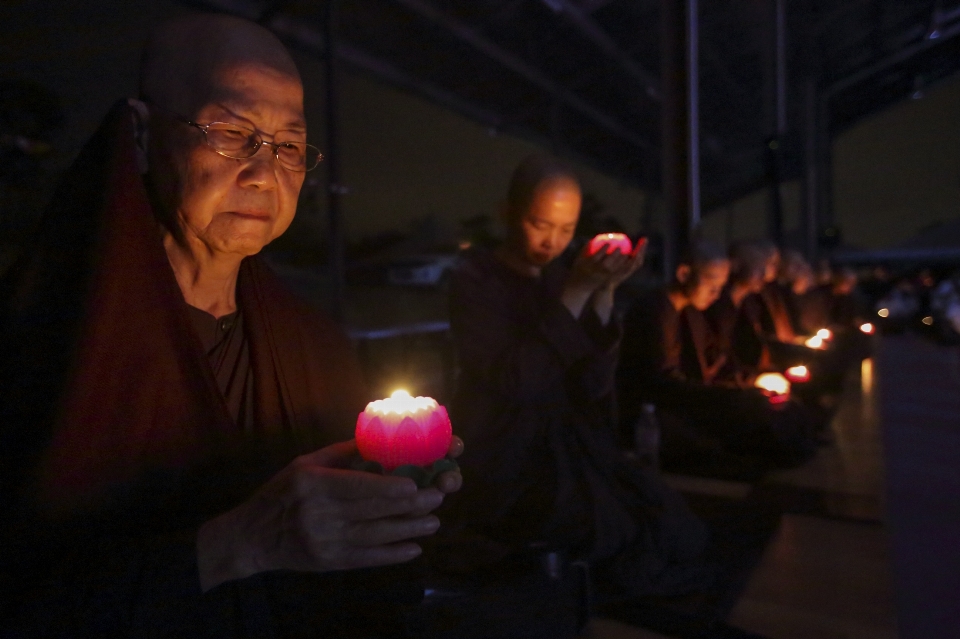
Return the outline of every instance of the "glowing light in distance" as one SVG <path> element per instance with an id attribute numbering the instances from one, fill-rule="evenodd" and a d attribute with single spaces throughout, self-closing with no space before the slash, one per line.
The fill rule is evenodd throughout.
<path id="1" fill-rule="evenodd" d="M 824 339 L 818 335 L 816 335 L 803 342 L 808 347 L 814 349 L 822 349 L 825 347 L 824 343 Z"/>
<path id="2" fill-rule="evenodd" d="M 924 324 L 928 326 L 932 326 L 934 322 L 933 318 L 930 316 L 926 316 L 921 320 L 923 324 Z"/>
<path id="3" fill-rule="evenodd" d="M 833 336 L 832 331 L 826 328 L 822 328 L 817 331 L 816 335 L 823 340 L 830 340 Z"/>
<path id="4" fill-rule="evenodd" d="M 790 393 L 790 382 L 782 375 L 778 373 L 765 373 L 758 376 L 754 385 L 757 388 L 779 395 L 784 395 Z"/>
<path id="5" fill-rule="evenodd" d="M 887 318 L 889 315 L 889 309 L 885 308 L 882 308 L 877 311 L 878 316 L 879 316 L 883 318 Z"/>
<path id="6" fill-rule="evenodd" d="M 865 323 L 860 326 L 860 331 L 864 333 L 869 335 L 874 333 L 875 328 L 874 328 L 873 324 L 869 323 Z"/>
<path id="7" fill-rule="evenodd" d="M 788 380 L 792 382 L 802 383 L 810 380 L 811 376 L 809 369 L 803 365 L 798 365 L 787 369 L 785 375 Z"/>

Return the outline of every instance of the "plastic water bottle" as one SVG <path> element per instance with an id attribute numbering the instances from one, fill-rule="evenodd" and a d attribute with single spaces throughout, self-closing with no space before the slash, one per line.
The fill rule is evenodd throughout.
<path id="1" fill-rule="evenodd" d="M 661 430 L 659 422 L 656 416 L 656 407 L 652 404 L 643 404 L 641 414 L 634 427 L 634 443 L 638 462 L 642 466 L 655 471 L 659 471 L 659 461 Z"/>

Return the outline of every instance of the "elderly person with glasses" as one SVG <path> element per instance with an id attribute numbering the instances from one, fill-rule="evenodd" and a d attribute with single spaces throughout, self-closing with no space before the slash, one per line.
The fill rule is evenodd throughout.
<path id="1" fill-rule="evenodd" d="M 445 473 L 430 488 L 420 489 L 410 479 L 350 471 L 352 425 L 368 398 L 349 344 L 338 327 L 287 292 L 256 254 L 291 225 L 305 173 L 317 166 L 322 154 L 307 141 L 301 80 L 293 60 L 277 39 L 256 24 L 221 16 L 190 16 L 164 25 L 152 36 L 143 58 L 139 99 L 118 103 L 63 179 L 32 247 L 4 279 L 0 293 L 0 384 L 0 636 L 299 636 L 307 631 L 326 636 L 373 636 L 390 628 L 403 594 L 369 607 L 357 594 L 402 577 L 384 566 L 406 562 L 422 552 L 415 540 L 436 531 L 440 522 L 431 513 L 460 483 L 459 473 Z"/>

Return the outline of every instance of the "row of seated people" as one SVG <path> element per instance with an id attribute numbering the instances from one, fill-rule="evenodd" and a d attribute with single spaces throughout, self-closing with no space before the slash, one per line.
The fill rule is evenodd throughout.
<path id="1" fill-rule="evenodd" d="M 843 272 L 831 285 L 812 288 L 812 270 L 799 254 L 789 252 L 781 263 L 779 250 L 766 242 L 736 243 L 727 255 L 706 241 L 693 244 L 677 268 L 673 282 L 665 288 L 651 291 L 635 302 L 626 319 L 618 376 L 621 428 L 628 439 L 636 423 L 644 419 L 644 406 L 655 405 L 663 428 L 661 459 L 669 470 L 752 478 L 769 469 L 801 463 L 813 454 L 816 441 L 828 439 L 826 429 L 845 370 L 860 349 L 849 348 L 851 338 L 859 345 L 860 332 L 853 330 L 850 273 Z M 770 374 L 789 372 L 795 381 L 793 395 L 783 393 L 770 397 L 770 389 L 757 387 L 758 377 L 769 384 Z"/>
<path id="2" fill-rule="evenodd" d="M 813 412 L 797 399 L 773 404 L 768 395 L 752 386 L 757 374 L 768 370 L 779 346 L 811 351 L 804 345 L 795 346 L 793 328 L 775 335 L 777 324 L 790 322 L 784 301 L 772 307 L 776 262 L 761 246 L 738 249 L 730 287 L 725 289 L 732 263 L 726 254 L 704 243 L 694 245 L 677 269 L 675 282 L 636 301 L 624 322 L 614 310 L 615 292 L 643 263 L 643 243 L 629 253 L 583 247 L 569 264 L 561 257 L 571 244 L 578 221 L 582 193 L 574 172 L 554 159 L 536 156 L 524 160 L 514 173 L 501 216 L 508 234 L 498 248 L 467 251 L 451 282 L 451 323 L 462 369 L 450 416 L 467 445 L 461 458 L 464 486 L 438 511 L 443 525 L 429 555 L 436 569 L 464 576 L 504 572 L 509 567 L 530 566 L 545 548 L 589 564 L 598 599 L 612 605 L 630 601 L 637 618 L 655 629 L 691 636 L 742 636 L 729 628 L 718 629 L 730 590 L 746 568 L 724 544 L 722 531 L 706 526 L 652 468 L 642 465 L 623 445 L 617 421 L 629 425 L 639 418 L 645 404 L 654 403 L 669 420 L 663 428 L 663 453 L 673 462 L 707 472 L 756 471 L 803 462 L 815 452 L 817 423 Z M 691 626 L 678 630 L 676 618 L 642 607 L 652 599 L 674 602 L 699 592 Z M 717 313 L 705 314 L 722 297 Z"/>
<path id="3" fill-rule="evenodd" d="M 187 15 L 158 28 L 144 50 L 138 99 L 119 101 L 64 177 L 31 245 L 0 281 L 0 628 L 2 637 L 570 637 L 575 628 L 544 629 L 560 613 L 562 592 L 538 611 L 523 580 L 504 580 L 511 570 L 527 576 L 544 551 L 589 565 L 600 601 L 637 601 L 694 596 L 686 617 L 653 615 L 649 624 L 686 636 L 737 636 L 720 622 L 740 566 L 719 560 L 736 556 L 653 471 L 639 466 L 619 448 L 615 426 L 616 378 L 623 327 L 614 310 L 614 292 L 642 263 L 642 253 L 580 253 L 569 270 L 557 260 L 573 238 L 582 199 L 574 173 L 550 159 L 532 158 L 515 172 L 503 212 L 509 235 L 499 250 L 470 254 L 452 282 L 451 318 L 463 371 L 451 412 L 456 433 L 448 454 L 460 457 L 462 472 L 446 471 L 425 487 L 405 477 L 359 471 L 352 427 L 370 396 L 346 337 L 335 323 L 291 295 L 257 253 L 290 227 L 305 174 L 321 157 L 306 141 L 302 83 L 294 61 L 277 38 L 255 23 L 223 16 Z M 426 568 L 498 597 L 425 598 L 418 571 Z M 508 619 L 503 611 L 509 603 L 531 602 Z"/>

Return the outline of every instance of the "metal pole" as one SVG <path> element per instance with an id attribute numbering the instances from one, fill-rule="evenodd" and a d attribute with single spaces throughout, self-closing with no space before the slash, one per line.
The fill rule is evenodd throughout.
<path id="1" fill-rule="evenodd" d="M 768 52 L 765 67 L 767 74 L 765 95 L 768 133 L 768 147 L 766 151 L 767 175 L 769 188 L 768 201 L 768 228 L 771 239 L 779 246 L 783 246 L 783 214 L 780 184 L 782 144 L 786 134 L 786 63 L 785 0 L 769 0 L 765 14 L 765 48 Z"/>
<path id="2" fill-rule="evenodd" d="M 811 75 L 806 79 L 805 90 L 804 129 L 805 147 L 804 151 L 805 175 L 803 230 L 804 248 L 807 258 L 812 261 L 816 258 L 817 248 L 818 213 L 820 194 L 818 132 L 818 98 L 817 81 L 815 77 Z"/>
<path id="3" fill-rule="evenodd" d="M 687 156 L 689 219 L 687 231 L 687 241 L 697 231 L 701 220 L 700 157 L 699 96 L 699 27 L 698 0 L 686 0 L 686 69 L 687 91 Z"/>
<path id="4" fill-rule="evenodd" d="M 687 111 L 685 95 L 687 87 L 684 77 L 684 42 L 686 27 L 683 18 L 685 5 L 675 0 L 661 0 L 660 6 L 661 18 L 660 32 L 661 50 L 661 79 L 663 95 L 661 113 L 661 132 L 662 191 L 665 214 L 663 253 L 663 276 L 666 282 L 672 281 L 682 242 L 688 234 L 687 180 L 690 173 L 686 170 L 686 145 L 684 141 L 687 131 L 685 119 Z"/>
<path id="5" fill-rule="evenodd" d="M 787 131 L 787 71 L 786 48 L 786 15 L 785 0 L 775 0 L 775 19 L 776 75 L 776 130 L 778 138 L 782 140 Z"/>
<path id="6" fill-rule="evenodd" d="M 338 0 L 328 0 L 325 24 L 326 45 L 325 66 L 326 119 L 326 156 L 328 211 L 328 267 L 330 282 L 330 312 L 338 322 L 342 322 L 344 317 L 345 259 L 345 241 L 342 221 L 341 200 L 346 191 L 340 180 L 339 122 L 336 43 L 337 9 Z"/>
<path id="7" fill-rule="evenodd" d="M 833 210 L 832 139 L 830 129 L 830 100 L 827 95 L 818 96 L 817 105 L 817 160 L 819 192 L 818 203 L 818 236 L 820 228 L 826 228 L 834 223 Z"/>

